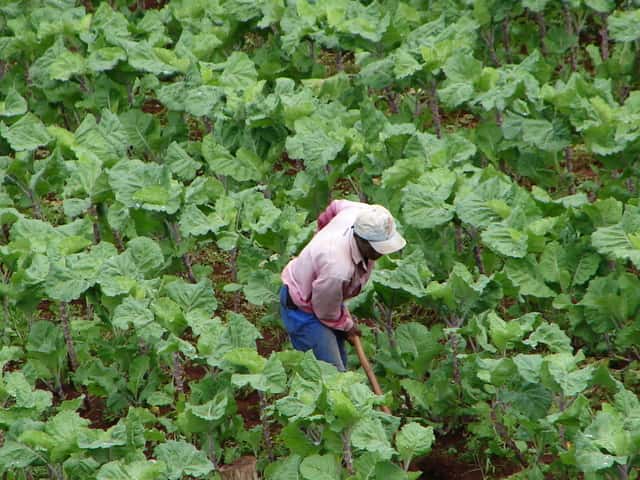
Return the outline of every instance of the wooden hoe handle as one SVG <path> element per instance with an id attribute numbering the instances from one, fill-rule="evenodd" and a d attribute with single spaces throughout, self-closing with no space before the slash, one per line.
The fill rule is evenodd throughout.
<path id="1" fill-rule="evenodd" d="M 366 356 L 363 349 L 360 339 L 359 335 L 353 335 L 353 344 L 356 350 L 359 359 L 362 366 L 365 371 L 368 378 L 372 386 L 373 390 L 376 395 L 384 395 L 380 387 L 376 377 Z M 391 415 L 391 411 L 386 405 L 381 406 L 382 411 L 390 415 Z"/>

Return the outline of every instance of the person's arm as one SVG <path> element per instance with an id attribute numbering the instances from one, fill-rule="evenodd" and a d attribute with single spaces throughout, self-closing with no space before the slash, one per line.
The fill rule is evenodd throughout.
<path id="1" fill-rule="evenodd" d="M 329 205 L 318 217 L 317 222 L 317 232 L 323 229 L 338 213 L 346 208 L 348 208 L 361 205 L 357 202 L 355 202 L 348 200 L 333 200 Z"/>
<path id="2" fill-rule="evenodd" d="M 342 290 L 343 284 L 343 280 L 329 275 L 321 275 L 312 282 L 312 306 L 314 314 L 324 323 L 337 330 L 350 331 L 354 325 L 353 320 L 348 310 L 343 303 L 343 295 Z"/>

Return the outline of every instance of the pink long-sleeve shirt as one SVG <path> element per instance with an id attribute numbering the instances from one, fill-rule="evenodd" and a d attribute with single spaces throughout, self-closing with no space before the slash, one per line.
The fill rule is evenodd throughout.
<path id="1" fill-rule="evenodd" d="M 358 295 L 368 280 L 375 261 L 365 261 L 356 245 L 352 227 L 360 209 L 365 208 L 366 204 L 345 200 L 334 200 L 318 218 L 318 231 L 297 257 L 291 260 L 281 274 L 282 282 L 288 286 L 291 299 L 302 310 L 314 314 L 324 324 L 336 330 L 350 330 L 353 325 L 353 320 L 343 301 Z"/>

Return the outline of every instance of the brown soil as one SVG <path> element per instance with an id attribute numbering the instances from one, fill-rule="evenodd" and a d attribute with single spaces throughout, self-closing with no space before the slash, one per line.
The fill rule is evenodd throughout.
<path id="1" fill-rule="evenodd" d="M 192 363 L 187 361 L 183 365 L 185 381 L 185 391 L 189 392 L 189 383 L 201 380 L 207 374 L 207 370 L 205 366 L 197 364 Z"/>
<path id="2" fill-rule="evenodd" d="M 285 174 L 289 176 L 295 176 L 299 172 L 305 169 L 303 160 L 297 159 L 293 159 L 289 157 L 287 152 L 283 152 L 279 161 L 274 164 L 273 167 L 275 171 L 284 171 Z"/>
<path id="3" fill-rule="evenodd" d="M 141 108 L 143 112 L 151 114 L 158 114 L 163 112 L 166 110 L 165 106 L 156 99 L 148 98 L 144 102 Z"/>
<path id="4" fill-rule="evenodd" d="M 442 122 L 445 130 L 449 132 L 456 132 L 459 128 L 475 129 L 480 121 L 479 117 L 470 112 L 462 110 L 455 110 L 450 112 L 444 111 L 441 112 Z"/>
<path id="5" fill-rule="evenodd" d="M 53 306 L 51 301 L 47 300 L 42 300 L 37 307 L 38 312 L 39 310 L 39 315 L 40 319 L 47 320 L 53 320 L 57 317 L 52 310 Z"/>
<path id="6" fill-rule="evenodd" d="M 88 400 L 85 398 L 84 406 L 79 410 L 80 416 L 89 420 L 91 428 L 102 429 L 108 429 L 117 423 L 119 419 L 115 417 L 111 417 L 105 414 L 106 406 L 105 398 L 89 395 Z"/>
<path id="7" fill-rule="evenodd" d="M 268 358 L 272 352 L 282 350 L 282 346 L 287 340 L 287 336 L 285 331 L 281 329 L 269 328 L 261 332 L 263 337 L 262 339 L 258 339 L 256 343 L 258 352 L 261 356 Z"/>
<path id="8" fill-rule="evenodd" d="M 139 9 L 145 11 L 143 10 L 158 9 L 162 9 L 168 1 L 166 0 L 137 0 L 137 1 L 129 5 L 129 9 L 132 13 Z"/>
<path id="9" fill-rule="evenodd" d="M 454 432 L 446 436 L 437 438 L 434 449 L 428 455 L 414 460 L 411 465 L 411 471 L 422 471 L 420 479 L 431 480 L 471 480 L 500 479 L 505 478 L 521 470 L 519 465 L 511 462 L 507 459 L 495 458 L 491 460 L 492 470 L 483 472 L 481 467 L 485 464 L 482 458 L 478 463 L 471 462 L 452 452 L 464 452 L 467 441 L 463 432 Z"/>
<path id="10" fill-rule="evenodd" d="M 236 397 L 236 402 L 239 414 L 243 417 L 245 428 L 250 429 L 260 424 L 261 423 L 258 391 L 255 390 L 243 397 Z"/>

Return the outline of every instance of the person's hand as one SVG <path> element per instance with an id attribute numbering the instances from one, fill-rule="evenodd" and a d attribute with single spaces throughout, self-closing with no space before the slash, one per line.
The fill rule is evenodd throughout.
<path id="1" fill-rule="evenodd" d="M 359 337 L 363 335 L 359 328 L 355 323 L 352 328 L 349 330 L 345 332 L 346 339 L 350 344 L 354 344 L 354 339 L 357 335 Z"/>

